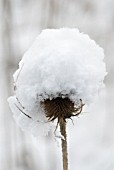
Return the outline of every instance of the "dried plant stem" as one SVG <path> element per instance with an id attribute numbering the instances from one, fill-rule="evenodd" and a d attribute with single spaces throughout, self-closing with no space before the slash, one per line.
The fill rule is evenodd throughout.
<path id="1" fill-rule="evenodd" d="M 59 124 L 60 126 L 60 130 L 61 134 L 64 138 L 65 139 L 61 139 L 62 143 L 62 149 L 63 163 L 63 170 L 68 170 L 68 159 L 67 146 L 67 141 L 66 128 L 66 122 L 61 118 Z"/>

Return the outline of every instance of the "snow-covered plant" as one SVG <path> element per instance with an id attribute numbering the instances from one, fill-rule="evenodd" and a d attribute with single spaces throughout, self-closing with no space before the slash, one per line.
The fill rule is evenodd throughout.
<path id="1" fill-rule="evenodd" d="M 11 96 L 8 100 L 11 109 L 17 122 L 23 129 L 31 132 L 34 136 L 47 135 L 49 131 L 54 131 L 58 129 L 58 126 L 60 126 L 60 131 L 62 143 L 63 159 L 63 169 L 66 170 L 68 169 L 67 153 L 66 130 L 66 120 L 71 118 L 80 114 L 83 108 L 84 104 L 90 104 L 98 92 L 98 90 L 104 86 L 103 81 L 106 74 L 105 65 L 103 61 L 104 55 L 103 49 L 96 44 L 95 41 L 91 40 L 88 35 L 81 33 L 76 29 L 63 28 L 61 29 L 47 29 L 43 31 L 38 37 L 32 46 L 25 54 L 19 64 L 19 69 L 15 72 L 14 77 L 14 96 Z"/>

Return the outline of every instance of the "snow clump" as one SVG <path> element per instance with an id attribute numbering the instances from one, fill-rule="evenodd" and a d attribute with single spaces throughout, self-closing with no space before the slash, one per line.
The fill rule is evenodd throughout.
<path id="1" fill-rule="evenodd" d="M 19 69 L 15 72 L 14 77 L 14 96 L 9 97 L 8 101 L 11 109 L 17 122 L 22 128 L 24 130 L 31 131 L 34 136 L 47 135 L 49 131 L 55 129 L 54 123 L 50 122 L 47 123 L 47 119 L 43 110 L 40 104 L 40 102 L 46 99 L 50 99 L 58 97 L 60 93 L 63 98 L 67 95 L 72 102 L 76 104 L 82 98 L 83 103 L 87 104 L 91 103 L 98 92 L 104 85 L 103 81 L 106 74 L 105 62 L 103 62 L 104 56 L 103 49 L 96 44 L 95 41 L 90 39 L 89 36 L 83 33 L 80 33 L 78 29 L 63 28 L 61 29 L 47 29 L 42 31 L 35 41 L 31 47 L 24 55 L 22 59 L 19 64 Z"/>

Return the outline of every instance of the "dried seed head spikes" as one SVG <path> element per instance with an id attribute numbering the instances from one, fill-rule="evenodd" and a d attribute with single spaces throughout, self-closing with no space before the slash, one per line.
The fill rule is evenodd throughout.
<path id="1" fill-rule="evenodd" d="M 82 102 L 81 98 L 80 100 L 80 104 L 76 107 L 74 103 L 67 97 L 66 98 L 58 97 L 56 98 L 51 99 L 53 100 L 47 99 L 43 101 L 45 102 L 41 102 L 41 104 L 44 109 L 46 116 L 47 117 L 49 121 L 53 121 L 57 118 L 58 119 L 58 123 L 59 123 L 61 118 L 66 122 L 66 119 L 70 119 L 73 116 L 78 116 L 81 112 L 84 105 Z"/>

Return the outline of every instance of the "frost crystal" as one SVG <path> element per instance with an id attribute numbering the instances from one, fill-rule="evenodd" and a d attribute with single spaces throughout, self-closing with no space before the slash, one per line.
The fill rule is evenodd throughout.
<path id="1" fill-rule="evenodd" d="M 90 39 L 88 35 L 79 32 L 79 30 L 77 29 L 61 28 L 63 29 L 49 29 L 43 30 L 36 40 L 32 46 L 25 54 L 19 64 L 19 69 L 15 72 L 14 77 L 14 84 L 15 92 L 14 96 L 10 97 L 8 101 L 15 118 L 20 126 L 25 130 L 31 131 L 35 136 L 40 136 L 38 134 L 47 135 L 50 130 L 54 129 L 53 123 L 49 122 L 47 124 L 47 119 L 41 106 L 40 102 L 46 99 L 50 99 L 58 97 L 60 94 L 63 99 L 66 95 L 73 103 L 77 104 L 81 98 L 85 104 L 89 104 L 94 98 L 98 92 L 99 89 L 103 87 L 103 83 L 104 77 L 106 73 L 105 65 L 103 61 L 104 55 L 103 49 L 96 44 L 95 41 Z"/>

